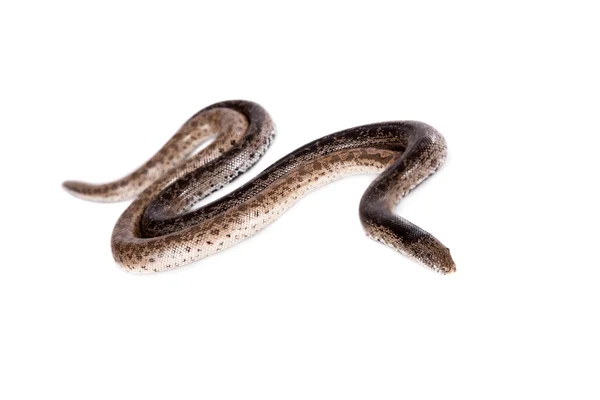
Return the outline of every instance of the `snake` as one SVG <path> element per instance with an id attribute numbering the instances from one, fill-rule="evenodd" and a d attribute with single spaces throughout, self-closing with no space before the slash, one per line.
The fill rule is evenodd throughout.
<path id="1" fill-rule="evenodd" d="M 262 106 L 247 100 L 232 100 L 216 103 L 201 110 L 188 119 L 154 156 L 136 170 L 116 181 L 100 184 L 66 180 L 62 186 L 73 196 L 89 201 L 106 202 L 133 200 L 116 222 L 111 239 L 112 256 L 118 265 L 130 272 L 151 273 L 169 270 L 189 264 L 226 249 L 249 238 L 269 225 L 306 194 L 328 183 L 350 175 L 366 173 L 378 174 L 363 194 L 359 204 L 359 218 L 367 235 L 437 273 L 448 274 L 457 270 L 448 248 L 432 235 L 393 212 L 399 201 L 418 185 L 438 170 L 446 159 L 447 147 L 444 137 L 433 127 L 419 121 L 396 121 L 375 123 L 354 127 L 324 136 L 300 147 L 277 161 L 246 183 L 220 198 L 202 206 L 198 203 L 212 193 L 222 188 L 247 171 L 264 155 L 274 139 L 276 128 L 272 118 Z M 315 229 L 315 220 L 309 228 Z"/>

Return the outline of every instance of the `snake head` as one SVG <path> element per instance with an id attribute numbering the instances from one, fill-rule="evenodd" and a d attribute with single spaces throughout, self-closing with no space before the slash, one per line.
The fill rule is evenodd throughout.
<path id="1" fill-rule="evenodd" d="M 456 266 L 451 256 L 449 248 L 446 247 L 434 237 L 428 234 L 407 246 L 406 245 L 406 250 L 409 254 L 408 255 L 414 258 L 423 265 L 437 273 L 445 275 L 456 272 Z"/>
<path id="2" fill-rule="evenodd" d="M 456 272 L 456 266 L 451 256 L 448 248 L 447 248 L 434 256 L 435 261 L 428 267 L 432 268 L 436 272 L 444 275 Z"/>

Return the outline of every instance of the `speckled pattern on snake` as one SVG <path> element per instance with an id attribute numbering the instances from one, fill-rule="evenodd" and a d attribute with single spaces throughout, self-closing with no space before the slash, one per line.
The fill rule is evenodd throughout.
<path id="1" fill-rule="evenodd" d="M 446 274 L 456 270 L 448 248 L 429 233 L 394 213 L 393 209 L 402 198 L 441 166 L 446 156 L 446 142 L 442 135 L 429 125 L 413 121 L 385 122 L 359 126 L 328 135 L 302 146 L 273 164 L 249 182 L 227 195 L 195 210 L 194 204 L 233 180 L 257 162 L 270 145 L 275 134 L 275 125 L 269 115 L 259 104 L 240 100 L 221 102 L 205 108 L 190 118 L 168 142 L 146 163 L 128 176 L 112 183 L 100 184 L 67 181 L 63 185 L 70 193 L 82 199 L 105 202 L 135 199 L 119 218 L 113 230 L 111 245 L 115 261 L 128 271 L 147 273 L 168 270 L 188 264 L 228 248 L 250 237 L 271 223 L 307 193 L 327 183 L 352 174 L 370 172 L 379 174 L 364 193 L 359 206 L 360 219 L 368 236 L 391 247 L 436 272 Z M 213 142 L 192 156 L 199 145 L 213 137 Z M 329 228 L 334 236 L 336 227 Z"/>

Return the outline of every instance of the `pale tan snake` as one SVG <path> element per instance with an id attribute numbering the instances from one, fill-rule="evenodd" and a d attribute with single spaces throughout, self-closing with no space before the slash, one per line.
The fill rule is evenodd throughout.
<path id="1" fill-rule="evenodd" d="M 275 134 L 275 127 L 268 113 L 259 105 L 246 101 L 225 101 L 205 108 L 189 119 L 180 129 L 147 163 L 123 179 L 110 183 L 97 185 L 72 181 L 62 184 L 70 193 L 83 199 L 97 201 L 118 201 L 137 197 L 119 218 L 113 231 L 111 244 L 115 261 L 126 270 L 144 273 L 163 271 L 191 263 L 232 246 L 260 231 L 307 193 L 327 183 L 351 174 L 370 172 L 380 173 L 364 194 L 359 206 L 360 219 L 368 235 L 410 257 L 436 272 L 445 274 L 456 270 L 448 248 L 427 232 L 395 214 L 393 210 L 399 200 L 440 167 L 446 158 L 446 141 L 434 128 L 421 122 L 407 121 L 378 123 L 352 128 L 323 137 L 305 145 L 276 162 L 251 181 L 224 197 L 198 209 L 192 208 L 195 203 L 222 187 L 250 168 L 267 150 Z M 198 146 L 210 138 L 215 140 L 195 155 L 188 157 Z"/>

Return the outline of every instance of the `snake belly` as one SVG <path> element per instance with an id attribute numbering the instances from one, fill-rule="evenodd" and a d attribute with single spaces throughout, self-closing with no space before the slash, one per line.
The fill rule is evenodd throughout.
<path id="1" fill-rule="evenodd" d="M 446 142 L 442 135 L 429 125 L 414 121 L 398 121 L 377 123 L 351 128 L 322 137 L 299 148 L 276 162 L 238 189 L 200 208 L 193 208 L 196 203 L 227 184 L 252 167 L 267 150 L 275 134 L 275 125 L 266 110 L 257 104 L 247 101 L 237 100 L 217 103 L 195 113 L 152 158 L 134 172 L 114 182 L 99 185 L 69 180 L 62 185 L 68 192 L 82 199 L 104 202 L 135 198 L 118 220 L 114 228 L 111 241 L 113 256 L 118 265 L 132 272 L 148 273 L 168 270 L 191 263 L 235 245 L 265 228 L 306 194 L 325 184 L 349 175 L 363 173 L 380 173 L 363 194 L 359 207 L 359 217 L 368 236 L 414 259 L 431 270 L 443 274 L 454 272 L 456 268 L 448 248 L 429 233 L 394 213 L 393 209 L 401 199 L 442 165 L 446 156 Z M 193 156 L 194 150 L 209 139 L 215 140 Z"/>

